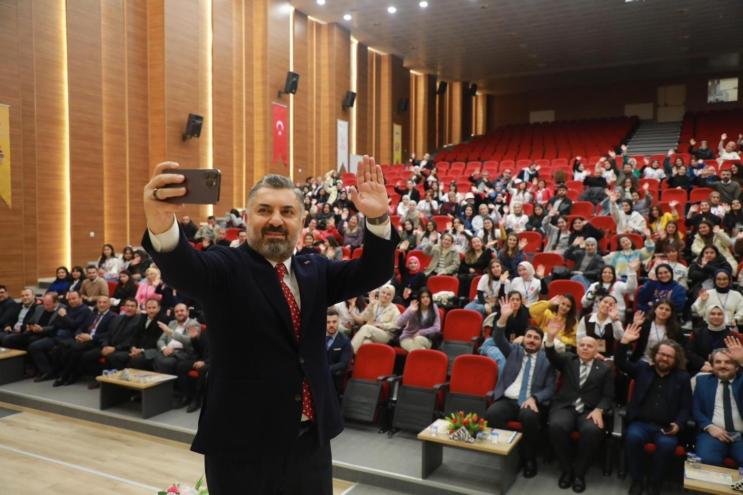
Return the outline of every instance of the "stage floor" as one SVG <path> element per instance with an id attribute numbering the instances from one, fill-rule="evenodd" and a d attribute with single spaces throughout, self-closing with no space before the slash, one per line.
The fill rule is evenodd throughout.
<path id="1" fill-rule="evenodd" d="M 87 438 L 94 446 L 101 446 L 106 466 L 123 466 L 103 472 L 119 476 L 127 464 L 152 469 L 134 481 L 150 487 L 159 486 L 170 481 L 192 481 L 188 478 L 203 472 L 202 457 L 187 450 L 187 444 L 196 429 L 198 413 L 187 414 L 184 409 L 173 410 L 146 420 L 139 418 L 136 404 L 132 403 L 104 411 L 98 410 L 99 390 L 88 390 L 85 382 L 66 387 L 53 388 L 50 382 L 34 383 L 31 379 L 0 386 L 0 400 L 10 404 L 10 409 L 26 408 L 22 414 L 11 414 L 4 419 L 0 408 L 0 425 L 10 421 L 14 426 L 10 428 L 0 428 L 0 464 L 5 466 L 14 459 L 18 467 L 0 470 L 0 486 L 8 486 L 8 477 L 31 485 L 24 491 L 1 491 L 10 494 L 45 493 L 37 483 L 45 483 L 30 471 L 22 457 L 2 447 L 6 446 L 73 463 L 90 463 L 99 457 L 93 451 L 74 446 L 67 448 L 66 440 Z M 344 432 L 332 441 L 333 459 L 336 478 L 359 483 L 355 486 L 338 486 L 339 490 L 355 495 L 380 494 L 491 494 L 495 479 L 490 469 L 488 456 L 454 449 L 444 449 L 444 463 L 429 479 L 420 479 L 421 445 L 412 433 L 399 432 L 391 438 L 379 433 L 374 426 L 347 424 Z M 516 494 L 552 493 L 557 491 L 557 467 L 553 464 L 541 465 L 539 476 L 528 480 L 519 476 L 509 493 Z M 603 477 L 597 464 L 587 476 L 588 494 L 617 495 L 626 493 L 630 481 L 617 479 L 616 475 Z M 108 427 L 138 441 L 160 443 L 168 452 L 141 450 L 140 454 L 126 453 L 132 457 L 114 457 L 116 441 L 112 440 Z M 60 465 L 51 465 L 46 484 L 61 476 L 55 483 L 65 483 L 64 473 L 71 468 Z M 160 458 L 176 450 L 180 461 L 174 466 L 149 463 L 150 458 Z M 124 481 L 103 480 L 110 489 L 110 483 L 118 483 L 129 492 L 116 489 L 114 493 L 143 493 Z M 91 485 L 75 481 L 68 492 L 55 489 L 49 493 L 101 493 L 97 491 L 79 491 L 80 487 Z M 57 426 L 63 432 L 62 420 L 71 421 L 70 434 L 59 434 L 42 428 Z M 14 425 L 25 417 L 39 421 L 39 427 Z M 680 483 L 676 486 L 667 483 L 663 493 L 683 493 Z M 38 428 L 41 435 L 32 440 L 26 440 L 26 429 Z M 94 474 L 82 473 L 73 479 L 90 479 Z M 121 440 L 126 452 L 131 447 L 128 440 Z M 45 446 L 43 436 L 49 436 L 54 440 Z M 51 422 L 49 413 L 63 415 Z M 120 429 L 133 430 L 138 433 L 122 433 Z M 77 428 L 83 434 L 73 434 Z"/>

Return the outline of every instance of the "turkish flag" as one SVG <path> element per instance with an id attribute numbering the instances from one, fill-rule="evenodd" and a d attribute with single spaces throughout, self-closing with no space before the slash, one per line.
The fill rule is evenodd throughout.
<path id="1" fill-rule="evenodd" d="M 272 103 L 273 125 L 273 163 L 279 162 L 287 166 L 289 161 L 289 128 L 288 107 L 277 103 Z"/>

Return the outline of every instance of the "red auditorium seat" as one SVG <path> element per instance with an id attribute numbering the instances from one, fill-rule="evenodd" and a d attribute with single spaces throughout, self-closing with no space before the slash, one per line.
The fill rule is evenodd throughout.
<path id="1" fill-rule="evenodd" d="M 443 394 L 446 383 L 448 360 L 445 353 L 435 350 L 414 350 L 408 355 L 402 377 L 397 377 L 397 381 L 401 381 L 397 394 L 392 425 L 394 429 L 401 429 L 414 432 L 420 432 L 432 423 L 438 410 L 443 406 Z"/>
<path id="2" fill-rule="evenodd" d="M 495 388 L 499 374 L 498 365 L 491 359 L 485 356 L 473 355 L 461 355 L 456 358 L 452 367 L 449 390 L 446 396 L 443 412 L 447 415 L 460 410 L 474 413 L 482 417 L 492 401 L 492 394 Z"/>
<path id="3" fill-rule="evenodd" d="M 345 391 L 342 406 L 343 418 L 369 422 L 373 422 L 377 420 L 381 402 L 386 401 L 389 395 L 389 379 L 392 375 L 395 362 L 395 352 L 392 347 L 382 344 L 369 343 L 360 347 L 355 357 L 352 374 Z"/>
<path id="4" fill-rule="evenodd" d="M 477 294 L 477 287 L 479 282 L 483 275 L 476 275 L 471 281 L 470 286 L 468 292 L 468 300 L 472 302 L 475 298 Z M 739 270 L 740 272 L 740 266 L 739 268 L 738 272 Z"/>
<path id="5" fill-rule="evenodd" d="M 536 253 L 532 261 L 532 263 L 535 268 L 540 265 L 544 265 L 545 269 L 545 273 L 550 274 L 554 266 L 565 266 L 566 262 L 563 256 L 558 253 L 546 252 L 539 252 L 541 253 Z"/>
<path id="6" fill-rule="evenodd" d="M 115 290 L 117 286 L 117 282 L 116 281 L 108 280 L 107 283 L 108 287 L 109 297 L 113 297 Z"/>
<path id="7" fill-rule="evenodd" d="M 585 292 L 585 287 L 579 282 L 572 280 L 554 280 L 548 284 L 548 291 L 547 298 L 550 299 L 558 295 L 570 294 L 575 298 L 576 306 L 580 312 L 582 306 L 581 304 L 581 300 Z"/>
<path id="8" fill-rule="evenodd" d="M 439 292 L 446 291 L 453 292 L 456 298 L 459 292 L 459 280 L 457 276 L 441 275 L 436 275 L 428 277 L 427 286 L 431 293 L 435 294 Z"/>
<path id="9" fill-rule="evenodd" d="M 708 200 L 710 195 L 713 191 L 713 189 L 705 187 L 695 187 L 690 190 L 689 203 L 697 203 L 704 200 Z"/>
<path id="10" fill-rule="evenodd" d="M 483 319 L 481 312 L 465 309 L 453 309 L 447 312 L 446 321 L 443 327 L 443 340 L 440 348 L 449 358 L 452 362 L 459 355 L 473 353 L 474 343 L 480 338 Z"/>
<path id="11" fill-rule="evenodd" d="M 593 217 L 594 211 L 594 206 L 591 202 L 585 201 L 574 201 L 570 211 L 571 215 L 575 215 L 580 216 L 586 219 Z"/>
<path id="12" fill-rule="evenodd" d="M 530 231 L 526 231 L 518 234 L 519 239 L 526 239 L 527 243 L 523 250 L 527 253 L 535 253 L 541 251 L 542 247 L 542 235 L 538 232 Z"/>
<path id="13" fill-rule="evenodd" d="M 425 252 L 421 250 L 413 249 L 407 253 L 406 258 L 406 263 L 408 257 L 412 256 L 416 256 L 419 260 L 421 264 L 421 271 L 428 267 L 428 266 L 432 257 Z"/>
<path id="14" fill-rule="evenodd" d="M 605 237 L 608 237 L 609 234 L 615 233 L 617 228 L 616 223 L 613 217 L 609 216 L 595 216 L 590 219 L 590 224 L 595 227 L 605 232 Z"/>
<path id="15" fill-rule="evenodd" d="M 686 190 L 682 189 L 667 189 L 662 192 L 661 199 L 666 202 L 676 201 L 682 206 L 687 203 L 687 194 Z"/>

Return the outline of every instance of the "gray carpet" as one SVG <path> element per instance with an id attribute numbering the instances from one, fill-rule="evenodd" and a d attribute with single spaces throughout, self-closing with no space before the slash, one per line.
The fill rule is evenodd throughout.
<path id="1" fill-rule="evenodd" d="M 0 407 L 0 418 L 3 418 L 12 415 L 17 414 L 19 411 L 14 410 Z"/>

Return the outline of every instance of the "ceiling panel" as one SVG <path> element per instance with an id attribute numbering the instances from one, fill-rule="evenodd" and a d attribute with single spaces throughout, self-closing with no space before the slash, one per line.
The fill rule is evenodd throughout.
<path id="1" fill-rule="evenodd" d="M 743 51 L 743 0 L 640 0 L 629 2 L 621 0 L 428 0 L 429 8 L 420 9 L 417 0 L 327 0 L 324 6 L 317 5 L 316 0 L 295 0 L 291 3 L 299 10 L 326 22 L 336 22 L 348 28 L 358 40 L 379 50 L 403 56 L 406 67 L 435 74 L 444 79 L 476 81 L 481 88 L 495 92 L 508 91 L 519 84 L 540 85 L 539 79 L 561 73 L 598 73 L 609 68 L 637 65 L 648 75 L 684 74 L 698 69 L 708 56 Z M 397 6 L 397 13 L 391 16 L 386 10 L 389 5 Z M 345 13 L 353 14 L 351 22 L 342 20 Z"/>

